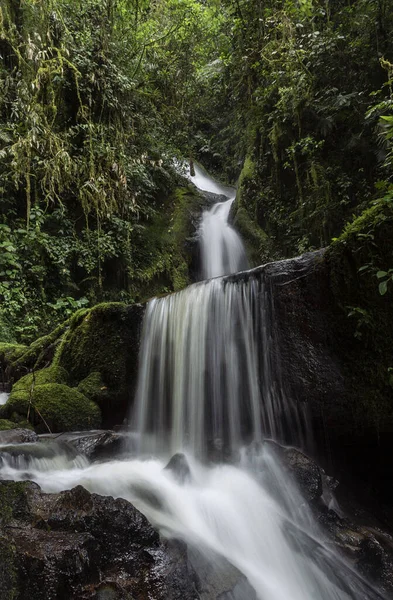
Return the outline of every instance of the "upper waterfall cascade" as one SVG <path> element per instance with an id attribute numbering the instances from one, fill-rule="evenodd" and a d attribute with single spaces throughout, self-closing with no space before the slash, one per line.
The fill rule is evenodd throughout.
<path id="1" fill-rule="evenodd" d="M 46 492 L 55 492 L 81 485 L 95 493 L 125 498 L 135 504 L 165 536 L 183 540 L 203 555 L 218 572 L 225 561 L 238 570 L 249 586 L 218 596 L 223 600 L 375 600 L 384 598 L 365 581 L 325 538 L 308 505 L 280 460 L 274 444 L 266 438 L 298 445 L 306 444 L 308 429 L 307 418 L 300 405 L 286 395 L 277 347 L 274 312 L 274 287 L 260 269 L 257 278 L 251 271 L 241 278 L 221 277 L 197 283 L 178 293 L 151 300 L 146 307 L 142 337 L 137 391 L 131 419 L 133 431 L 129 435 L 135 450 L 116 460 L 89 463 L 83 456 L 67 455 L 66 451 L 28 459 L 5 452 L 0 459 L 0 477 L 17 480 L 34 479 Z M 203 273 L 205 279 L 248 267 L 239 236 L 227 222 L 234 196 L 196 167 L 195 183 L 201 188 L 230 198 L 203 213 L 200 229 Z M 180 478 L 167 464 L 174 452 L 183 452 L 187 476 Z M 206 592 L 201 597 L 196 590 L 195 599 L 218 600 Z"/>
<path id="2" fill-rule="evenodd" d="M 217 202 L 203 212 L 198 233 L 201 258 L 201 271 L 202 279 L 207 279 L 246 270 L 249 266 L 245 250 L 241 239 L 239 235 L 229 222 L 230 211 L 236 196 L 236 188 L 220 184 L 210 177 L 199 165 L 195 164 L 195 175 L 188 177 L 198 189 L 226 197 L 227 200 Z"/>

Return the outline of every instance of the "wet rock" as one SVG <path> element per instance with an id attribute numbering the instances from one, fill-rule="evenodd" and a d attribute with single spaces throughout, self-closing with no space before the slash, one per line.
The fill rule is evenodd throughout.
<path id="1" fill-rule="evenodd" d="M 29 443 L 38 441 L 38 437 L 36 433 L 28 429 L 22 429 L 19 428 L 5 431 L 0 431 L 0 444 L 8 444 L 25 443 Z"/>
<path id="2" fill-rule="evenodd" d="M 172 457 L 168 463 L 165 467 L 165 470 L 171 471 L 176 480 L 180 483 L 184 483 L 191 480 L 191 473 L 189 465 L 186 456 L 182 453 L 176 453 Z"/>
<path id="3" fill-rule="evenodd" d="M 286 448 L 282 450 L 284 462 L 292 473 L 303 495 L 308 502 L 317 500 L 322 496 L 323 488 L 321 470 L 317 463 L 298 450 L 293 448 Z"/>
<path id="4" fill-rule="evenodd" d="M 8 569 L 0 569 L 0 597 L 22 600 L 81 600 L 93 598 L 114 599 L 196 600 L 198 596 L 196 589 L 197 578 L 188 563 L 186 547 L 182 543 L 161 541 L 158 534 L 141 513 L 125 500 L 91 494 L 80 486 L 59 494 L 46 494 L 34 483 L 0 482 L 0 504 L 2 517 L 0 523 L 0 555 Z"/>
<path id="5" fill-rule="evenodd" d="M 65 433 L 56 437 L 74 448 L 79 453 L 84 455 L 91 460 L 104 460 L 118 456 L 126 452 L 131 452 L 134 448 L 133 439 L 126 433 L 115 432 L 110 430 L 104 431 L 92 431 L 73 433 Z M 55 436 L 46 434 L 40 436 L 40 440 L 52 440 Z"/>
<path id="6" fill-rule="evenodd" d="M 188 554 L 191 565 L 196 572 L 200 581 L 198 589 L 200 600 L 257 600 L 256 592 L 249 583 L 245 576 L 225 559 L 205 550 L 203 554 L 198 550 L 190 548 Z"/>

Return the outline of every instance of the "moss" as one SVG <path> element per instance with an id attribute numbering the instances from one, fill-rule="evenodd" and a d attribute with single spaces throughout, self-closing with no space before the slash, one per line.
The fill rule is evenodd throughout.
<path id="1" fill-rule="evenodd" d="M 66 370 L 58 365 L 53 365 L 49 367 L 24 376 L 18 382 L 14 384 L 12 390 L 24 390 L 28 392 L 33 385 L 36 386 L 52 383 L 67 384 L 68 375 Z"/>
<path id="2" fill-rule="evenodd" d="M 272 259 L 273 256 L 272 243 L 269 237 L 258 223 L 257 212 L 256 195 L 254 190 L 255 164 L 249 155 L 245 160 L 238 182 L 237 194 L 232 211 L 234 225 L 241 235 L 245 245 L 248 257 L 252 266 L 257 266 Z"/>
<path id="3" fill-rule="evenodd" d="M 25 417 L 29 414 L 29 418 L 37 432 L 47 432 L 47 425 L 52 432 L 57 432 L 100 428 L 101 422 L 100 409 L 92 402 L 75 389 L 55 383 L 35 386 L 31 394 L 21 388 L 12 392 L 2 412 L 6 416 L 16 413 Z"/>
<path id="4" fill-rule="evenodd" d="M 51 333 L 40 338 L 33 342 L 18 358 L 13 361 L 13 367 L 14 371 L 18 371 L 21 367 L 24 370 L 29 369 L 38 368 L 48 362 L 52 359 L 56 349 L 56 347 L 61 341 L 61 337 L 69 326 L 70 320 L 67 320 L 54 329 Z"/>
<path id="5" fill-rule="evenodd" d="M 6 368 L 10 364 L 19 359 L 26 351 L 28 347 L 24 345 L 4 342 L 0 342 L 0 363 Z"/>
<path id="6" fill-rule="evenodd" d="M 108 399 L 108 389 L 105 385 L 102 379 L 100 372 L 97 371 L 93 372 L 80 382 L 77 388 L 78 391 L 91 400 L 92 400 L 100 405 Z"/>
<path id="7" fill-rule="evenodd" d="M 15 563 L 16 559 L 16 550 L 14 545 L 0 531 L 0 587 L 2 600 L 15 600 L 18 596 L 16 587 L 17 585 L 17 575 Z"/>
<path id="8" fill-rule="evenodd" d="M 0 419 L 0 431 L 10 430 L 19 427 L 19 425 L 18 424 L 6 419 Z"/>
<path id="9" fill-rule="evenodd" d="M 16 549 L 14 545 L 10 542 L 9 538 L 4 531 L 0 530 L 0 587 L 2 600 L 13 600 L 18 597 L 17 584 Z M 26 502 L 26 488 L 29 484 L 22 482 L 0 481 L 0 527 L 8 526 L 14 515 L 18 516 L 21 512 L 25 512 Z"/>
<path id="10" fill-rule="evenodd" d="M 140 331 L 144 308 L 138 305 L 127 306 L 121 303 L 103 303 L 78 315 L 70 324 L 69 330 L 58 350 L 54 364 L 62 367 L 69 373 L 69 385 L 78 386 L 84 379 L 84 389 L 92 390 L 96 384 L 103 388 L 96 396 L 103 411 L 104 424 L 108 427 L 122 422 L 133 394 L 132 386 L 136 379 Z"/>
<path id="11" fill-rule="evenodd" d="M 187 286 L 192 281 L 193 259 L 193 247 L 195 243 L 195 235 L 196 225 L 199 220 L 203 206 L 206 204 L 206 199 L 198 192 L 194 186 L 177 187 L 170 196 L 162 201 L 161 209 L 156 212 L 147 229 L 135 234 L 141 236 L 140 241 L 136 240 L 136 253 L 133 259 L 135 264 L 133 271 L 135 294 L 139 301 L 144 301 L 152 296 L 179 290 Z M 141 243 L 144 237 L 146 242 Z"/>

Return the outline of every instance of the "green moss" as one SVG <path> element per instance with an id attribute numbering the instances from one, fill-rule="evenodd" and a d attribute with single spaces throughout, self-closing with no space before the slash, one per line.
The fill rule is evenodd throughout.
<path id="1" fill-rule="evenodd" d="M 24 482 L 0 481 L 0 525 L 3 526 L 9 523 L 13 517 L 23 512 L 26 506 L 26 490 L 30 483 Z"/>
<path id="2" fill-rule="evenodd" d="M 33 385 L 36 386 L 42 385 L 50 383 L 67 384 L 68 375 L 66 370 L 58 365 L 53 365 L 49 367 L 29 374 L 21 378 L 18 382 L 14 384 L 12 390 L 24 390 L 28 392 Z"/>
<path id="3" fill-rule="evenodd" d="M 93 372 L 87 377 L 80 382 L 77 388 L 78 391 L 91 400 L 101 405 L 108 397 L 108 390 L 103 381 L 100 372 L 96 371 Z"/>
<path id="4" fill-rule="evenodd" d="M 122 422 L 133 394 L 132 386 L 136 379 L 140 331 L 144 307 L 137 305 L 128 306 L 121 303 L 102 303 L 80 314 L 71 321 L 69 330 L 57 352 L 54 364 L 63 368 L 69 373 L 69 384 L 76 387 L 83 381 L 83 389 L 88 390 L 99 403 L 102 409 L 104 424 L 108 427 Z M 97 387 L 101 388 L 99 394 Z"/>
<path id="5" fill-rule="evenodd" d="M 192 259 L 192 247 L 195 242 L 194 237 L 196 226 L 206 200 L 193 185 L 185 187 L 179 187 L 167 198 L 163 200 L 161 208 L 154 215 L 146 230 L 139 232 L 141 239 L 136 241 L 135 267 L 133 271 L 135 294 L 140 301 L 145 301 L 153 295 L 158 295 L 182 289 L 190 283 L 190 271 Z M 143 244 L 141 238 L 145 239 Z"/>
<path id="6" fill-rule="evenodd" d="M 18 427 L 18 424 L 6 419 L 0 419 L 0 430 L 2 431 L 14 429 Z"/>
<path id="7" fill-rule="evenodd" d="M 51 333 L 38 339 L 31 344 L 18 358 L 13 361 L 13 368 L 16 372 L 19 368 L 25 369 L 37 369 L 47 361 L 52 359 L 57 346 L 61 341 L 61 337 L 69 326 L 70 320 L 67 320 L 54 329 Z"/>
<path id="8" fill-rule="evenodd" d="M 2 412 L 6 416 L 16 413 L 25 417 L 29 414 L 29 418 L 35 427 L 37 432 L 46 432 L 48 426 L 52 432 L 92 429 L 100 427 L 101 423 L 100 409 L 92 402 L 75 389 L 55 383 L 35 386 L 31 394 L 21 388 L 12 392 Z"/>
<path id="9" fill-rule="evenodd" d="M 24 345 L 2 342 L 0 342 L 0 363 L 7 366 L 20 358 L 26 351 L 28 347 Z"/>
<path id="10" fill-rule="evenodd" d="M 254 188 L 254 179 L 256 171 L 255 164 L 249 155 L 245 160 L 243 168 L 238 181 L 237 194 L 232 211 L 234 225 L 239 232 L 244 242 L 249 260 L 252 266 L 257 266 L 267 262 L 273 258 L 272 244 L 269 237 L 258 223 L 256 196 Z"/>

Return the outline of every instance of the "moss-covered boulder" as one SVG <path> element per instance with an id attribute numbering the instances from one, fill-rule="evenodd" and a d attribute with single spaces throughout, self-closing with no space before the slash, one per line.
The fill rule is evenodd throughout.
<path id="1" fill-rule="evenodd" d="M 13 390 L 6 404 L 2 407 L 1 414 L 5 418 L 17 415 L 24 418 L 28 417 L 38 433 L 48 432 L 48 428 L 52 432 L 73 431 L 99 428 L 101 424 L 101 416 L 99 407 L 93 402 L 76 390 L 65 385 L 54 383 L 46 383 L 48 384 L 36 385 L 30 392 L 23 388 Z"/>
<path id="2" fill-rule="evenodd" d="M 0 419 L 0 431 L 4 431 L 14 429 L 20 426 L 18 424 L 6 419 Z"/>
<path id="3" fill-rule="evenodd" d="M 177 187 L 170 196 L 162 199 L 161 209 L 155 213 L 149 224 L 148 235 L 145 230 L 138 230 L 134 231 L 135 241 L 135 266 L 132 285 L 135 289 L 135 297 L 142 302 L 153 296 L 183 289 L 195 279 L 195 273 L 196 231 L 198 227 L 202 211 L 207 202 L 206 197 L 199 192 L 192 184 Z M 142 243 L 142 239 L 147 237 L 147 243 Z"/>
<path id="4" fill-rule="evenodd" d="M 98 305 L 94 308 L 77 313 L 72 320 L 54 361 L 54 365 L 62 367 L 68 374 L 68 385 L 75 386 L 101 407 L 104 428 L 121 423 L 127 414 L 134 393 L 137 374 L 139 343 L 144 308 L 139 305 L 128 306 L 121 303 L 107 303 Z"/>
<path id="5" fill-rule="evenodd" d="M 5 342 L 0 342 L 0 379 L 3 381 L 7 381 L 11 378 L 10 371 L 14 363 L 21 358 L 28 348 L 27 346 L 20 344 L 11 343 Z"/>
<path id="6" fill-rule="evenodd" d="M 32 370 L 36 371 L 49 365 L 53 359 L 57 348 L 62 341 L 62 337 L 69 327 L 69 319 L 56 328 L 49 334 L 39 338 L 29 346 L 18 344 L 0 342 L 0 373 L 2 380 L 13 383 Z"/>
<path id="7" fill-rule="evenodd" d="M 91 400 L 101 405 L 105 405 L 106 401 L 110 401 L 109 396 L 108 389 L 103 380 L 100 372 L 96 371 L 90 373 L 87 377 L 80 382 L 77 388 L 80 393 L 81 393 Z"/>
<path id="8" fill-rule="evenodd" d="M 36 371 L 34 371 L 24 376 L 13 385 L 12 391 L 19 390 L 29 392 L 32 387 L 43 385 L 50 383 L 67 384 L 68 380 L 68 375 L 65 369 L 58 365 L 51 365 L 50 367 Z"/>

